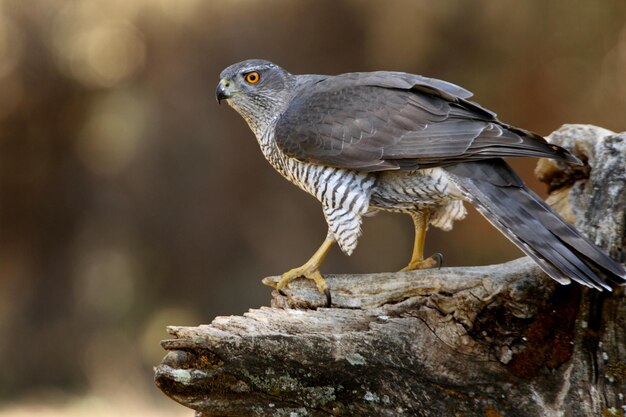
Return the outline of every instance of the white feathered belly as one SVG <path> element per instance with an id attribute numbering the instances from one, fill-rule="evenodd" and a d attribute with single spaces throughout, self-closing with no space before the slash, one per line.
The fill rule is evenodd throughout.
<path id="1" fill-rule="evenodd" d="M 433 168 L 413 171 L 388 171 L 380 173 L 370 199 L 370 206 L 373 211 L 379 210 L 395 212 L 405 212 L 420 211 L 426 209 L 430 210 L 431 216 L 431 224 L 445 230 L 451 229 L 454 221 L 463 219 L 467 213 L 462 202 L 463 196 L 444 170 L 440 168 Z"/>

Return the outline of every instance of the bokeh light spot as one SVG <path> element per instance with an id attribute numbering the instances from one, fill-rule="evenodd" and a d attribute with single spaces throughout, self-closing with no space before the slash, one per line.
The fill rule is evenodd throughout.
<path id="1" fill-rule="evenodd" d="M 83 253 L 78 263 L 76 278 L 76 301 L 80 311 L 99 314 L 110 319 L 122 317 L 127 314 L 133 304 L 135 289 L 136 262 L 127 253 L 111 248 L 109 249 L 96 249 Z"/>
<path id="2" fill-rule="evenodd" d="M 53 40 L 61 68 L 67 73 L 78 81 L 90 87 L 101 88 L 111 87 L 137 74 L 143 68 L 145 59 L 145 44 L 142 34 L 131 21 L 116 17 L 112 14 L 108 17 L 103 17 L 102 13 L 97 14 L 93 7 L 85 2 L 81 3 L 74 2 L 69 4 L 58 13 L 53 32 Z"/>
<path id="3" fill-rule="evenodd" d="M 20 33 L 15 24 L 6 17 L 0 14 L 0 78 L 8 74 L 14 70 L 20 61 L 22 54 L 22 41 Z"/>
<path id="4" fill-rule="evenodd" d="M 146 124 L 146 112 L 147 102 L 138 94 L 128 92 L 112 92 L 96 102 L 77 142 L 77 152 L 80 159 L 90 171 L 98 175 L 112 175 L 117 173 L 125 167 L 130 162 L 137 152 Z"/>

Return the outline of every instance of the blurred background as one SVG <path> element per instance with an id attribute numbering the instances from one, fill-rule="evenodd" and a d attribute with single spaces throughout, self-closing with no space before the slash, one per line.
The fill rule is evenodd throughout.
<path id="1" fill-rule="evenodd" d="M 165 398 L 152 384 L 152 368 L 165 355 L 158 342 L 167 337 L 164 326 L 208 323 L 217 315 L 238 314 L 270 302 L 270 290 L 259 282 L 264 276 L 276 275 L 304 262 L 324 239 L 326 230 L 319 203 L 280 177 L 264 160 L 252 134 L 234 110 L 216 103 L 214 93 L 221 69 L 246 58 L 268 58 L 294 73 L 335 73 L 386 69 L 411 72 L 452 81 L 476 93 L 475 100 L 497 112 L 503 121 L 547 135 L 564 123 L 592 123 L 617 131 L 626 130 L 626 3 L 622 0 L 483 1 L 231 0 L 0 0 L 0 333 L 0 416 L 192 415 L 190 411 Z M 367 272 L 399 270 L 409 260 L 413 236 L 409 217 L 388 214 L 365 220 L 361 242 L 352 258 L 333 250 L 321 272 Z M 450 233 L 431 231 L 426 252 L 443 252 L 446 265 L 488 264 L 513 259 L 521 254 L 474 212 Z M 531 175 L 536 160 L 529 159 L 513 163 L 535 190 L 544 191 Z"/>

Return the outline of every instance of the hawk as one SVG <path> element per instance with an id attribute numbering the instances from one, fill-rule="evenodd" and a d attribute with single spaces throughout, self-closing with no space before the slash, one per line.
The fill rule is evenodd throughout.
<path id="1" fill-rule="evenodd" d="M 222 72 L 216 92 L 218 102 L 224 100 L 244 118 L 255 135 L 265 158 L 284 177 L 320 201 L 328 227 L 326 238 L 320 247 L 306 263 L 283 274 L 276 287 L 279 291 L 297 277 L 312 279 L 330 304 L 330 292 L 319 270 L 325 256 L 335 241 L 347 256 L 354 251 L 361 232 L 362 217 L 378 211 L 408 213 L 414 221 L 415 239 L 411 260 L 403 271 L 440 266 L 441 254 L 424 258 L 424 241 L 428 224 L 449 231 L 455 221 L 465 218 L 464 201 L 473 204 L 483 216 L 532 259 L 552 278 L 564 285 L 573 281 L 598 290 L 612 290 L 607 280 L 622 284 L 626 279 L 626 271 L 551 209 L 540 197 L 530 190 L 502 158 L 527 156 L 551 158 L 577 164 L 582 163 L 566 150 L 550 143 L 535 133 L 508 125 L 498 120 L 496 114 L 469 100 L 473 93 L 449 82 L 401 72 L 359 72 L 336 75 L 293 75 L 269 61 L 253 59 L 231 65 Z"/>

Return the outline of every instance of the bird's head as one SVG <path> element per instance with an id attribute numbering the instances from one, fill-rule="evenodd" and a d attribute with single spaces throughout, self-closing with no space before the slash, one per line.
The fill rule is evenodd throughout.
<path id="1" fill-rule="evenodd" d="M 295 81 L 295 77 L 280 67 L 266 60 L 254 59 L 234 64 L 224 69 L 220 75 L 220 81 L 216 90 L 216 97 L 219 102 L 226 100 L 228 104 L 238 111 L 256 133 L 264 129 L 286 106 L 290 98 Z"/>

